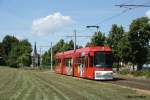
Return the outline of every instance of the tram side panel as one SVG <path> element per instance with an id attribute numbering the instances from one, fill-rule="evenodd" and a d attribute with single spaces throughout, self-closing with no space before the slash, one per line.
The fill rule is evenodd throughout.
<path id="1" fill-rule="evenodd" d="M 55 64 L 55 72 L 59 74 L 63 73 L 62 72 L 62 64 L 61 59 L 57 58 L 56 57 Z"/>
<path id="2" fill-rule="evenodd" d="M 63 73 L 65 75 L 72 75 L 73 67 L 73 60 L 70 56 L 69 58 L 65 58 L 64 60 Z"/>

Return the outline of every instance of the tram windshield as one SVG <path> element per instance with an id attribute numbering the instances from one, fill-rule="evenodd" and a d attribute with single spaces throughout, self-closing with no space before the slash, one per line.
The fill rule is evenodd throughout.
<path id="1" fill-rule="evenodd" d="M 94 65 L 97 67 L 108 67 L 106 68 L 111 67 L 112 67 L 113 61 L 112 57 L 112 53 L 110 52 L 96 52 L 94 56 Z"/>

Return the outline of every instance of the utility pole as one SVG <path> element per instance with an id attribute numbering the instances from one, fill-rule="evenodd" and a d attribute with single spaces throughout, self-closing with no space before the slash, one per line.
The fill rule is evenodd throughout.
<path id="1" fill-rule="evenodd" d="M 88 38 L 93 36 L 77 36 L 77 32 L 78 31 L 74 30 L 74 35 L 70 36 L 64 36 L 67 37 L 74 37 L 74 50 L 76 50 L 76 45 L 77 37 L 87 37 Z M 97 31 L 98 33 L 98 28 Z"/>
<path id="2" fill-rule="evenodd" d="M 52 71 L 53 67 L 52 69 L 53 65 L 53 60 L 52 56 L 53 58 L 52 49 L 52 43 L 51 41 L 51 45 L 46 45 L 48 46 L 44 45 L 46 46 L 40 46 L 40 54 L 41 56 L 43 51 L 42 48 L 50 48 L 51 52 L 50 50 L 51 53 L 51 57 L 50 62 L 51 63 L 50 68 L 51 66 L 50 70 Z M 41 59 L 41 65 L 42 63 L 42 55 L 41 57 L 40 61 Z"/>
<path id="3" fill-rule="evenodd" d="M 74 30 L 74 50 L 76 50 L 76 30 Z"/>
<path id="4" fill-rule="evenodd" d="M 40 68 L 42 64 L 42 51 L 40 46 Z"/>
<path id="5" fill-rule="evenodd" d="M 74 35 L 70 36 L 72 35 L 68 36 L 63 36 L 66 37 L 70 37 L 68 38 L 73 37 L 74 39 L 74 50 L 76 50 L 76 45 L 77 37 L 87 37 L 88 38 L 93 36 L 79 36 L 81 35 L 77 36 L 77 33 L 75 29 L 74 31 Z"/>
<path id="6" fill-rule="evenodd" d="M 53 64 L 52 65 L 53 61 L 52 55 L 53 57 L 52 52 L 52 41 L 51 44 L 51 72 L 53 69 L 52 70 Z"/>

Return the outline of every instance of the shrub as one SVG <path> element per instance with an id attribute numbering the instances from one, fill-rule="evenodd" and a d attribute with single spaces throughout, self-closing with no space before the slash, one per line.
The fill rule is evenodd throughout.
<path id="1" fill-rule="evenodd" d="M 150 78 L 150 70 L 147 70 L 135 71 L 130 72 L 129 70 L 123 70 L 119 72 L 120 74 L 125 75 L 130 74 L 134 76 L 144 76 L 148 78 Z"/>
<path id="2" fill-rule="evenodd" d="M 125 75 L 126 75 L 130 73 L 129 70 L 123 70 L 119 72 L 120 74 Z"/>
<path id="3" fill-rule="evenodd" d="M 137 76 L 143 76 L 143 71 L 135 71 L 131 72 L 132 75 Z"/>
<path id="4" fill-rule="evenodd" d="M 133 74 L 135 76 L 143 76 L 150 77 L 150 71 L 148 70 L 140 70 L 142 71 L 137 71 L 130 73 Z"/>

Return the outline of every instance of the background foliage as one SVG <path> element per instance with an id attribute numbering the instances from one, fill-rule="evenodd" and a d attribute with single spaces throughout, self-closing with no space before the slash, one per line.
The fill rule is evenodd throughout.
<path id="1" fill-rule="evenodd" d="M 0 65 L 4 65 L 13 67 L 17 67 L 30 66 L 31 62 L 31 58 L 32 46 L 28 41 L 29 40 L 18 40 L 16 37 L 7 35 L 8 36 L 5 36 L 2 42 L 1 44 L 0 42 L 0 52 L 1 50 L 0 55 L 1 59 L 0 60 Z"/>
<path id="2" fill-rule="evenodd" d="M 112 51 L 114 60 L 114 66 L 118 68 L 117 69 L 118 71 L 120 67 L 125 66 L 130 63 L 133 67 L 134 69 L 134 66 L 137 66 L 138 70 L 141 70 L 144 63 L 145 64 L 150 63 L 150 20 L 146 17 L 142 17 L 136 19 L 132 21 L 128 30 L 126 32 L 125 29 L 120 25 L 114 24 L 110 30 L 109 35 L 105 37 L 105 33 L 99 32 L 101 31 L 94 33 L 94 34 L 91 39 L 91 41 L 87 43 L 86 47 L 91 46 L 101 46 L 108 45 L 112 47 Z M 16 37 L 7 35 L 4 38 L 0 44 L 0 65 L 6 65 L 14 67 L 27 66 L 31 65 L 31 57 L 32 47 L 28 40 L 18 40 Z M 53 58 L 54 60 L 54 55 L 58 52 L 63 52 L 69 50 L 73 50 L 74 48 L 74 44 L 73 40 L 66 42 L 62 39 L 52 47 L 53 49 Z M 50 65 L 50 59 L 51 55 L 50 50 L 50 49 L 42 55 L 42 64 L 45 65 Z M 76 48 L 81 48 L 82 46 L 77 45 Z"/>

